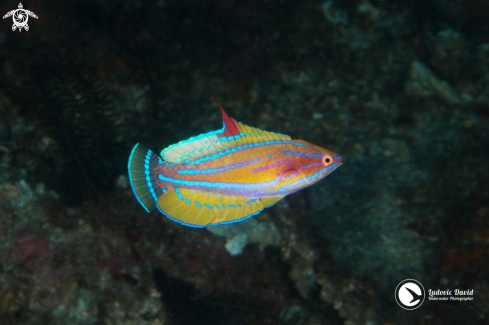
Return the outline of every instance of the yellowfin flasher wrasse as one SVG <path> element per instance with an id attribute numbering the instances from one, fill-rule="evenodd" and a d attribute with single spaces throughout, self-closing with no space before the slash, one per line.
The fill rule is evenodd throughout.
<path id="1" fill-rule="evenodd" d="M 284 197 L 319 181 L 339 167 L 342 163 L 342 157 L 333 152 L 302 140 L 294 140 L 288 135 L 266 131 L 243 124 L 229 117 L 222 107 L 215 102 L 221 110 L 223 118 L 223 127 L 218 130 L 193 137 L 163 149 L 160 157 L 141 144 L 136 144 L 129 158 L 128 168 L 130 181 L 134 194 L 139 202 L 147 212 L 157 209 L 169 218 L 186 226 L 201 227 L 237 222 L 244 220 L 275 204 Z"/>

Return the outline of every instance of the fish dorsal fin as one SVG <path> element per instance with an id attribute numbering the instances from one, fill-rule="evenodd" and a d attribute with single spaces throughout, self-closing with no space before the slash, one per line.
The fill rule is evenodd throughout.
<path id="1" fill-rule="evenodd" d="M 159 197 L 157 204 L 159 210 L 169 218 L 182 224 L 188 226 L 201 228 L 210 225 L 215 225 L 239 222 L 259 213 L 263 210 L 264 206 L 260 198 L 251 198 L 218 194 L 195 190 L 174 188 Z"/>
<path id="2" fill-rule="evenodd" d="M 222 107 L 214 101 L 212 101 L 218 105 L 221 110 L 223 117 L 223 127 L 218 130 L 203 134 L 181 141 L 162 150 L 161 155 L 166 161 L 173 164 L 198 163 L 202 158 L 209 157 L 217 157 L 233 151 L 239 148 L 246 147 L 253 144 L 272 141 L 291 141 L 290 136 L 278 133 L 266 131 L 243 124 L 228 116 Z"/>

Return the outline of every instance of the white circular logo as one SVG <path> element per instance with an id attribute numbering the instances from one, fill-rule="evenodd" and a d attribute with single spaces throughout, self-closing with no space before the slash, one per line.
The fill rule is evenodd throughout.
<path id="1" fill-rule="evenodd" d="M 425 296 L 425 292 L 424 288 L 420 282 L 416 280 L 412 279 L 406 279 L 399 283 L 395 291 L 395 299 L 399 306 L 407 310 L 413 310 L 419 307 L 424 302 Z"/>
<path id="2" fill-rule="evenodd" d="M 17 27 L 24 27 L 28 20 L 28 16 L 25 10 L 21 9 L 17 9 L 13 15 L 13 20 Z"/>

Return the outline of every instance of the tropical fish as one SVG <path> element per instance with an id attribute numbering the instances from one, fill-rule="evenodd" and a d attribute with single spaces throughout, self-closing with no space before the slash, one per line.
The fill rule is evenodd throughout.
<path id="1" fill-rule="evenodd" d="M 223 127 L 218 130 L 196 136 L 172 145 L 161 151 L 161 158 L 141 144 L 136 144 L 131 153 L 128 164 L 129 178 L 134 194 L 139 202 L 147 212 L 157 209 L 169 218 L 186 226 L 201 227 L 238 222 L 260 213 L 264 208 L 271 207 L 284 197 L 319 181 L 328 175 L 342 164 L 342 157 L 333 152 L 302 140 L 294 140 L 288 135 L 266 131 L 243 124 L 230 117 L 218 103 L 213 101 L 221 110 L 223 118 Z"/>

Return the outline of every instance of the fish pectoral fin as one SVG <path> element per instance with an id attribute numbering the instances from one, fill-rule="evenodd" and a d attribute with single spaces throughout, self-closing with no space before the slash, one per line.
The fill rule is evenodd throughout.
<path id="1" fill-rule="evenodd" d="M 215 225 L 238 222 L 257 214 L 264 209 L 261 199 L 257 199 L 235 196 L 230 196 L 195 190 L 183 189 L 176 188 L 167 191 L 164 195 L 160 196 L 157 203 L 158 209 L 169 218 L 182 224 L 188 226 L 200 228 L 210 225 Z"/>
<path id="2" fill-rule="evenodd" d="M 301 171 L 300 168 L 299 168 L 294 165 L 293 166 L 289 165 L 288 167 L 284 169 L 282 176 L 283 179 L 286 179 L 297 176 L 300 172 Z"/>
<path id="3" fill-rule="evenodd" d="M 264 208 L 267 208 L 272 206 L 278 203 L 284 196 L 276 196 L 272 197 L 264 197 L 260 199 Z"/>

